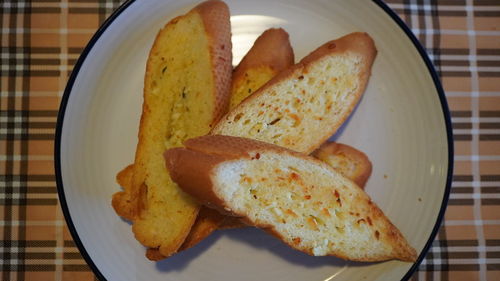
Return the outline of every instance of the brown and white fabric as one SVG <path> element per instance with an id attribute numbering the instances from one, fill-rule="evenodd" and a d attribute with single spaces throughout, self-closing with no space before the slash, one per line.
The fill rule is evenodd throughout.
<path id="1" fill-rule="evenodd" d="M 3 0 L 0 4 L 1 45 L 0 100 L 0 227 L 2 271 L 0 280 L 95 280 L 95 276 L 80 255 L 67 229 L 58 201 L 53 165 L 54 135 L 60 99 L 72 68 L 86 44 L 100 25 L 124 1 L 112 0 L 51 0 L 25 1 Z M 449 204 L 443 224 L 427 256 L 410 280 L 500 280 L 500 0 L 386 0 L 387 4 L 405 21 L 426 49 L 440 75 L 451 111 L 455 144 L 455 171 Z"/>

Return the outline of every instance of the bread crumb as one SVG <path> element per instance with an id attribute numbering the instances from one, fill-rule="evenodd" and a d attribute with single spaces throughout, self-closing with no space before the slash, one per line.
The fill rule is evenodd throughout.
<path id="1" fill-rule="evenodd" d="M 313 248 L 313 254 L 316 256 L 322 256 L 326 254 L 326 247 L 318 246 L 317 246 Z"/>

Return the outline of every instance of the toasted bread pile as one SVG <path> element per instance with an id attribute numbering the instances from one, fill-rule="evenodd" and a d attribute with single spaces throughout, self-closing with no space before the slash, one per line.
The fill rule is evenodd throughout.
<path id="1" fill-rule="evenodd" d="M 113 195 L 112 204 L 117 214 L 132 222 L 132 229 L 138 241 L 147 247 L 146 255 L 149 260 L 161 260 L 177 252 L 194 246 L 216 230 L 250 225 L 264 228 L 297 249 L 313 255 L 334 255 L 342 258 L 361 261 L 378 261 L 390 259 L 415 260 L 415 252 L 397 230 L 362 190 L 371 173 L 372 165 L 366 154 L 348 145 L 326 141 L 344 122 L 360 99 L 367 85 L 376 53 L 374 42 L 367 33 L 353 33 L 324 44 L 296 64 L 288 34 L 282 29 L 269 29 L 263 33 L 237 67 L 232 72 L 229 9 L 222 1 L 212 0 L 201 3 L 186 14 L 170 21 L 158 34 L 148 58 L 144 86 L 144 99 L 135 162 L 118 173 L 117 180 L 124 190 Z M 335 198 L 326 197 L 338 191 L 346 203 L 339 207 Z M 325 219 L 323 209 L 334 215 Z M 266 205 L 268 200 L 275 202 L 273 209 Z M 288 209 L 297 211 L 291 218 Z M 355 225 L 361 219 L 366 225 Z M 305 191 L 312 186 L 315 192 Z"/>

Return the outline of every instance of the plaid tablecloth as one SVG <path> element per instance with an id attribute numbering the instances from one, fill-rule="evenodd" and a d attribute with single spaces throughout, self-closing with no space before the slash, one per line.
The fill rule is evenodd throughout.
<path id="1" fill-rule="evenodd" d="M 70 0 L 8 1 L 2 0 L 0 4 L 1 45 L 0 156 L 0 226 L 2 270 L 1 280 L 95 280 L 94 275 L 80 255 L 68 231 L 58 202 L 53 165 L 53 141 L 60 98 L 71 70 L 82 50 L 101 23 L 119 6 L 122 1 Z M 500 0 L 388 0 L 389 6 L 397 12 L 413 31 L 426 48 L 440 75 L 451 111 L 455 144 L 455 171 L 449 204 L 444 222 L 432 247 L 412 280 L 500 280 Z"/>

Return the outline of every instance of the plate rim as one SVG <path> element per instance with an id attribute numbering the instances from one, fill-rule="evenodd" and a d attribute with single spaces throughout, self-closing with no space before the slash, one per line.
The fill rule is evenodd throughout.
<path id="1" fill-rule="evenodd" d="M 448 203 L 450 194 L 453 174 L 454 154 L 454 143 L 451 117 L 445 93 L 438 74 L 425 49 L 408 26 L 406 24 L 390 7 L 381 0 L 371 0 L 387 13 L 397 25 L 401 28 L 411 41 L 425 63 L 438 94 L 445 123 L 448 146 L 448 165 L 446 181 L 441 207 L 430 235 L 426 243 L 417 259 L 407 272 L 401 279 L 403 281 L 407 281 L 418 268 L 429 250 L 441 226 Z"/>
<path id="2" fill-rule="evenodd" d="M 107 29 L 135 0 L 126 0 L 123 4 L 118 7 L 103 23 L 97 30 L 86 45 L 74 66 L 63 93 L 61 100 L 57 118 L 54 146 L 54 162 L 56 185 L 61 208 L 67 225 L 73 240 L 85 261 L 99 280 L 107 280 L 92 259 L 86 249 L 81 240 L 71 217 L 65 196 L 61 168 L 61 153 L 60 149 L 63 124 L 66 110 L 70 95 L 79 72 L 86 58 L 96 43 Z M 385 3 L 381 0 L 371 0 L 381 9 L 396 23 L 410 40 L 424 62 L 432 79 L 439 98 L 446 130 L 448 150 L 448 166 L 444 193 L 439 212 L 430 235 L 420 254 L 417 259 L 400 280 L 404 281 L 408 280 L 417 269 L 425 257 L 431 246 L 441 226 L 447 206 L 450 193 L 453 173 L 454 153 L 454 147 L 451 117 L 445 94 L 438 74 L 425 49 L 418 40 L 411 30 L 397 14 Z"/>

